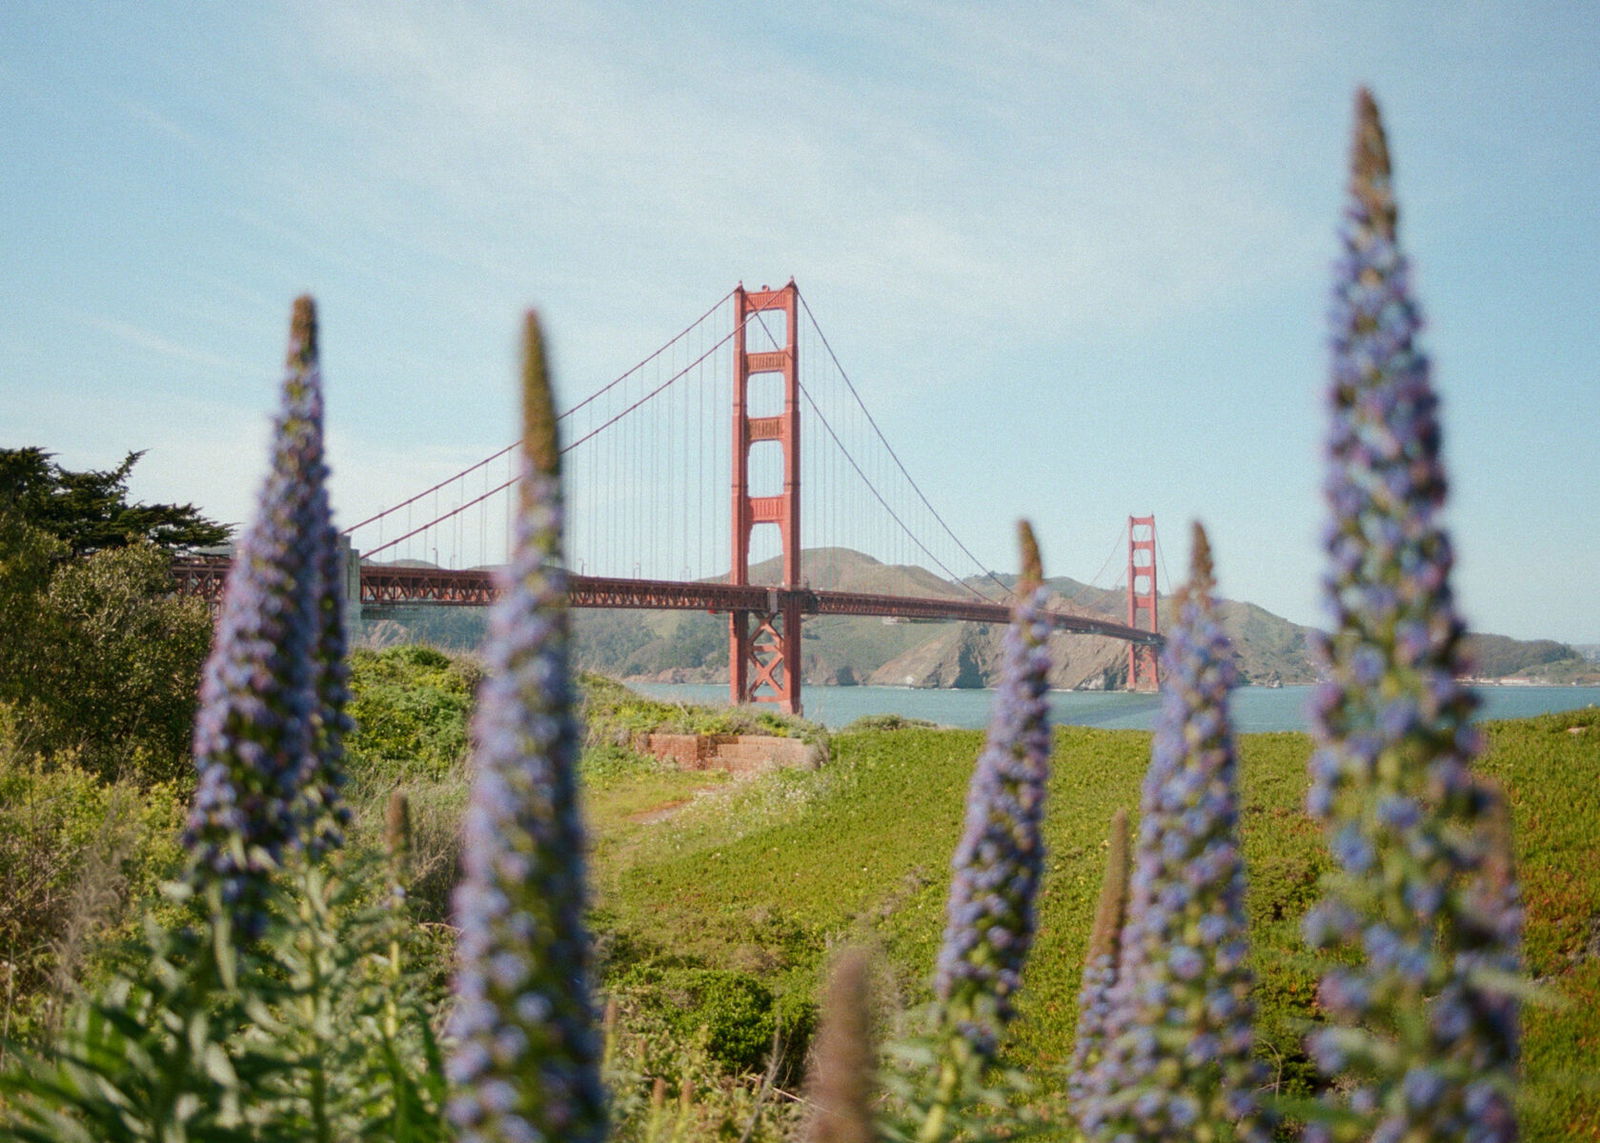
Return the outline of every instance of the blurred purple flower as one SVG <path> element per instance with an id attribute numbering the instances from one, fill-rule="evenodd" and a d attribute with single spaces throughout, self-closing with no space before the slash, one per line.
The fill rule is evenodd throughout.
<path id="1" fill-rule="evenodd" d="M 260 497 L 258 514 L 237 547 L 224 596 L 214 646 L 203 671 L 194 743 L 199 782 L 182 839 L 191 854 L 190 880 L 199 888 L 215 884 L 242 934 L 259 934 L 266 883 L 288 847 L 309 843 L 315 852 L 338 839 L 326 826 L 342 822 L 344 812 L 336 794 L 341 772 L 339 733 L 345 725 L 342 677 L 343 635 L 326 629 L 328 622 L 341 623 L 341 584 L 326 573 L 333 534 L 328 518 L 322 439 L 322 404 L 314 303 L 306 296 L 295 302 L 281 412 L 274 430 L 271 468 Z"/>
<path id="2" fill-rule="evenodd" d="M 1122 935 L 1101 1060 L 1090 1080 L 1081 1123 L 1090 1139 L 1158 1142 L 1201 1132 L 1201 1137 L 1255 1141 L 1269 1138 L 1268 1120 L 1254 1097 L 1262 1078 L 1252 1055 L 1252 976 L 1246 964 L 1245 874 L 1238 846 L 1237 762 L 1227 698 L 1237 679 L 1233 651 L 1213 611 L 1211 554 L 1204 531 L 1196 524 L 1190 585 L 1183 591 L 1163 657 L 1162 707 L 1143 788 L 1133 890 Z"/>
<path id="3" fill-rule="evenodd" d="M 511 1143 L 529 1140 L 599 1141 L 606 1133 L 604 1094 L 599 1073 L 600 1046 L 590 989 L 591 947 L 583 916 L 586 899 L 584 837 L 577 799 L 576 770 L 580 739 L 570 667 L 562 541 L 563 512 L 554 416 L 538 324 L 532 314 L 527 318 L 524 375 L 524 460 L 513 554 L 494 607 L 485 651 L 488 671 L 474 721 L 474 777 L 464 825 L 464 876 L 454 901 L 460 931 L 449 1077 L 456 1089 L 448 1109 L 461 1141 Z"/>
<path id="4" fill-rule="evenodd" d="M 1510 1141 L 1516 1131 L 1509 1100 L 1518 1051 L 1515 998 L 1485 981 L 1518 971 L 1520 914 L 1509 866 L 1509 830 L 1501 840 L 1493 822 L 1493 796 L 1469 770 L 1478 735 L 1468 724 L 1476 702 L 1462 683 L 1461 623 L 1449 588 L 1452 549 L 1436 518 L 1446 498 L 1437 407 L 1426 358 L 1413 342 L 1421 324 L 1410 298 L 1407 264 L 1398 249 L 1389 157 L 1377 106 L 1365 90 L 1358 95 L 1352 178 L 1332 310 L 1333 356 L 1325 544 L 1329 560 L 1326 591 L 1333 632 L 1318 642 L 1327 681 L 1311 710 L 1318 744 L 1307 808 L 1325 823 L 1339 871 L 1328 903 L 1308 918 L 1307 935 L 1317 946 L 1358 950 L 1361 964 L 1329 973 L 1320 995 L 1334 1024 L 1311 1041 L 1321 1067 L 1343 1079 L 1345 1109 L 1363 1117 L 1372 1139 Z M 1482 1115 L 1467 1111 L 1467 1095 L 1486 1084 L 1499 1101 Z"/>
<path id="5" fill-rule="evenodd" d="M 935 990 L 946 1024 L 966 1044 L 963 1053 L 985 1062 L 993 1058 L 1002 1029 L 1014 1014 L 1014 998 L 1035 929 L 1035 901 L 1043 867 L 1042 825 L 1050 754 L 1047 691 L 1050 662 L 1046 642 L 1051 627 L 1043 611 L 1047 595 L 1031 528 L 1021 524 L 1024 570 L 1017 587 L 1012 621 L 1004 638 L 1002 667 L 985 747 L 978 758 L 968 791 L 964 830 L 952 860 L 953 876 L 947 907 L 947 922 L 936 966 Z"/>

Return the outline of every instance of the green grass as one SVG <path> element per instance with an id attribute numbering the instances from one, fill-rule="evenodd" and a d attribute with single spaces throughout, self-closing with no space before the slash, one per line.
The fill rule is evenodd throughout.
<path id="1" fill-rule="evenodd" d="M 621 795 L 618 775 L 592 788 L 588 809 L 596 836 L 594 868 L 601 926 L 629 963 L 666 959 L 754 973 L 778 996 L 813 996 L 830 948 L 859 941 L 879 948 L 891 999 L 902 1011 L 923 1000 L 942 926 L 949 860 L 959 833 L 966 784 L 982 739 L 978 732 L 903 729 L 838 733 L 832 739 L 833 763 L 817 773 L 785 772 L 706 788 L 700 775 L 671 788 L 641 774 L 634 799 Z M 1568 1003 L 1527 1013 L 1524 1139 L 1532 1141 L 1600 1138 L 1600 1093 L 1592 1063 L 1600 1054 L 1600 820 L 1589 811 L 1600 776 L 1600 711 L 1490 725 L 1484 769 L 1505 781 L 1513 796 L 1528 923 L 1529 970 Z M 1043 1088 L 1042 1101 L 1057 1099 L 1073 1040 L 1081 958 L 1103 869 L 1106 825 L 1117 806 L 1135 807 L 1150 748 L 1148 732 L 1058 729 L 1047 831 L 1050 855 L 1036 941 L 1008 1051 Z M 1320 832 L 1302 811 L 1309 739 L 1287 733 L 1245 736 L 1241 741 L 1243 821 L 1262 1051 L 1285 1092 L 1304 1090 L 1315 1079 L 1299 1046 L 1313 1007 L 1319 964 L 1303 946 L 1298 931 L 1326 863 Z M 658 792 L 666 812 L 641 824 L 639 816 Z"/>

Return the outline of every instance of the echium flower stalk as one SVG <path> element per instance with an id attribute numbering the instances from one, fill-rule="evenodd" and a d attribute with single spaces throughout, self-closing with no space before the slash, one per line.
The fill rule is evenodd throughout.
<path id="1" fill-rule="evenodd" d="M 322 578 L 328 529 L 316 525 L 327 517 L 322 438 L 322 410 L 313 301 L 303 296 L 294 305 L 281 412 L 275 424 L 270 471 L 260 496 L 258 514 L 237 547 L 223 600 L 214 646 L 203 671 L 194 742 L 199 781 L 182 840 L 191 853 L 190 881 L 199 889 L 215 884 L 238 929 L 246 936 L 258 934 L 264 922 L 261 906 L 267 880 L 289 847 L 305 842 L 312 827 L 304 786 L 308 776 L 336 772 L 336 759 L 318 759 L 317 750 L 334 746 L 316 727 L 342 725 L 342 700 L 335 686 L 319 686 L 316 661 L 327 640 L 318 616 L 330 586 Z M 315 801 L 336 813 L 336 804 L 329 794 L 318 794 Z"/>
<path id="2" fill-rule="evenodd" d="M 1238 681 L 1233 652 L 1215 613 L 1211 556 L 1205 532 L 1195 525 L 1190 582 L 1179 598 L 1177 613 L 1163 653 L 1162 705 L 1142 792 L 1139 836 L 1135 847 L 1129 902 L 1102 1049 L 1082 1123 L 1092 1139 L 1130 1143 L 1179 1139 L 1267 1140 L 1271 1133 L 1254 1094 L 1261 1078 L 1254 1060 L 1243 861 L 1238 838 L 1237 756 L 1229 714 L 1229 693 Z"/>
<path id="3" fill-rule="evenodd" d="M 316 542 L 315 580 L 320 585 L 313 602 L 315 631 L 312 646 L 311 681 L 314 702 L 311 746 L 299 789 L 307 848 L 313 857 L 340 845 L 351 814 L 341 795 L 347 776 L 343 762 L 345 737 L 354 727 L 347 710 L 349 674 L 345 620 L 345 569 L 340 535 L 334 525 L 326 487 L 319 482 L 308 504 L 306 526 Z M 305 366 L 314 374 L 317 368 L 314 339 Z M 314 387 L 318 424 L 321 420 L 321 399 L 320 386 Z"/>
<path id="4" fill-rule="evenodd" d="M 1325 900 L 1305 919 L 1312 945 L 1349 950 L 1357 963 L 1324 976 L 1320 1000 L 1332 1023 L 1311 1038 L 1312 1053 L 1345 1093 L 1337 1125 L 1317 1124 L 1308 1138 L 1500 1143 L 1517 1136 L 1510 1100 L 1517 1046 L 1516 1002 L 1502 984 L 1516 965 L 1520 917 L 1509 872 L 1494 875 L 1493 798 L 1469 770 L 1479 739 L 1470 724 L 1475 699 L 1460 682 L 1462 629 L 1449 588 L 1452 549 L 1436 518 L 1446 497 L 1437 407 L 1426 358 L 1413 342 L 1421 323 L 1409 296 L 1408 264 L 1398 249 L 1389 155 L 1377 107 L 1367 91 L 1358 93 L 1350 188 L 1332 308 L 1332 368 L 1325 593 L 1334 630 L 1318 643 L 1324 674 L 1312 705 L 1316 739 L 1308 810 L 1325 824 L 1338 867 Z M 1498 877 L 1507 883 L 1496 891 L 1483 888 Z"/>
<path id="5" fill-rule="evenodd" d="M 1115 981 L 1121 932 L 1125 921 L 1129 876 L 1129 826 L 1127 809 L 1119 808 L 1113 816 L 1108 837 L 1107 866 L 1088 944 L 1079 997 L 1079 1013 L 1074 1056 L 1068 1081 L 1068 1093 L 1075 1118 L 1081 1122 L 1089 1111 L 1087 1100 L 1092 1096 L 1092 1078 L 1102 1055 L 1110 1006 L 1111 988 Z"/>
<path id="6" fill-rule="evenodd" d="M 464 826 L 463 880 L 454 903 L 460 932 L 449 1076 L 455 1088 L 448 1110 L 462 1143 L 588 1142 L 605 1138 L 606 1120 L 600 1072 L 601 1048 L 590 989 L 591 947 L 583 915 L 586 899 L 584 840 L 576 788 L 579 733 L 570 665 L 562 536 L 563 516 L 555 419 L 538 320 L 530 313 L 525 326 L 523 463 L 512 559 L 502 579 L 485 650 L 488 672 L 474 720 L 474 774 Z"/>
<path id="7" fill-rule="evenodd" d="M 943 1058 L 934 1109 L 924 1124 L 923 1139 L 939 1138 L 950 1103 L 964 1078 L 993 1061 L 1002 1031 L 1014 1014 L 1014 998 L 1035 930 L 1035 902 L 1043 870 L 1044 849 L 1042 829 L 1051 742 L 1046 695 L 1050 660 L 1046 644 L 1051 629 L 1037 544 L 1027 522 L 1019 524 L 1023 571 L 1016 588 L 1011 622 L 1004 637 L 1001 672 L 984 749 L 977 760 L 968 791 L 964 829 L 952 860 L 953 876 L 947 906 L 947 922 L 934 974 Z"/>

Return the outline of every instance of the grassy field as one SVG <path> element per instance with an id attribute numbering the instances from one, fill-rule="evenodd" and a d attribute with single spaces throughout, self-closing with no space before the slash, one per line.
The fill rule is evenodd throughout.
<path id="1" fill-rule="evenodd" d="M 652 964 L 720 969 L 756 977 L 780 999 L 810 1000 L 831 948 L 857 942 L 878 949 L 884 1005 L 891 1018 L 925 1001 L 968 775 L 982 739 L 978 732 L 908 729 L 838 733 L 832 738 L 833 761 L 819 773 L 791 772 L 738 781 L 611 761 L 590 768 L 587 805 L 593 828 L 599 923 L 615 979 Z M 1600 1138 L 1600 820 L 1593 807 L 1600 778 L 1600 710 L 1489 725 L 1490 749 L 1482 767 L 1506 782 L 1514 799 L 1531 971 L 1553 998 L 1526 1013 L 1525 1138 L 1532 1142 Z M 1009 1051 L 1039 1085 L 1044 1106 L 1057 1100 L 1073 1038 L 1081 958 L 1103 869 L 1106 825 L 1117 806 L 1136 807 L 1151 737 L 1145 733 L 1066 728 L 1057 731 L 1048 830 L 1050 855 L 1038 937 Z M 1319 832 L 1301 811 L 1310 742 L 1299 734 L 1263 734 L 1241 740 L 1245 837 L 1262 1050 L 1282 1091 L 1305 1091 L 1313 1076 L 1299 1046 L 1307 1020 L 1314 1019 L 1317 965 L 1298 937 L 1300 920 L 1316 896 L 1325 859 Z"/>

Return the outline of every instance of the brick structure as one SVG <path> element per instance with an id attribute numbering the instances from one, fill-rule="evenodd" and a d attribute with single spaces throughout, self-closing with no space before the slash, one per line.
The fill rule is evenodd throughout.
<path id="1" fill-rule="evenodd" d="M 703 735 L 657 733 L 635 735 L 632 746 L 635 750 L 675 764 L 679 769 L 690 770 L 718 769 L 734 773 L 766 772 L 781 767 L 816 769 L 826 760 L 826 748 L 794 738 L 753 735 Z"/>

